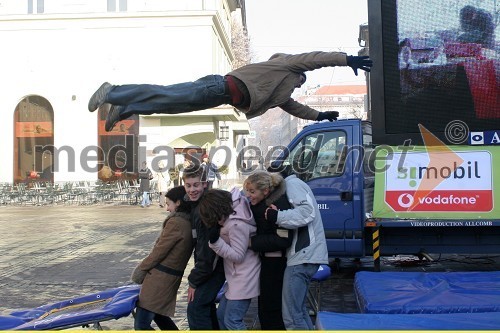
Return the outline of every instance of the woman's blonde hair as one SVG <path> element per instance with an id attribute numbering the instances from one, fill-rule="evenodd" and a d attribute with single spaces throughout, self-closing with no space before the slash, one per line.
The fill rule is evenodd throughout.
<path id="1" fill-rule="evenodd" d="M 271 192 L 279 186 L 284 180 L 280 174 L 276 173 L 270 173 L 266 171 L 256 171 L 249 175 L 245 180 L 243 184 L 245 190 L 248 184 L 254 184 L 255 188 L 262 191 L 267 189 Z"/>

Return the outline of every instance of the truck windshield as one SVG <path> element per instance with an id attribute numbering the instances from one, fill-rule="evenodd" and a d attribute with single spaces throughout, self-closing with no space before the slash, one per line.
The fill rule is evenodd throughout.
<path id="1" fill-rule="evenodd" d="M 298 145 L 293 148 L 288 157 L 284 162 L 284 165 L 288 165 L 292 167 L 295 174 L 304 181 L 308 181 L 319 177 L 338 176 L 344 172 L 345 151 L 346 143 L 346 133 L 341 130 L 336 130 L 320 133 L 315 133 L 305 136 Z"/>

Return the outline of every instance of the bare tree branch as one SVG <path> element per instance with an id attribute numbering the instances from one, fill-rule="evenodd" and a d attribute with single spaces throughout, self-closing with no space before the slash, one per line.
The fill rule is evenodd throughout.
<path id="1" fill-rule="evenodd" d="M 235 69 L 251 63 L 252 61 L 253 55 L 251 51 L 250 40 L 248 36 L 247 32 L 243 27 L 240 19 L 238 19 L 236 15 L 233 15 L 231 22 L 231 38 L 232 50 L 234 54 L 235 58 L 233 65 L 233 69 Z"/>

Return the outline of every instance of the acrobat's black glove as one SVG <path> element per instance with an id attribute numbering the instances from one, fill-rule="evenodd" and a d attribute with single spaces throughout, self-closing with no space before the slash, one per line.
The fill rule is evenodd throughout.
<path id="1" fill-rule="evenodd" d="M 337 119 L 339 116 L 339 112 L 337 111 L 327 111 L 323 112 L 319 112 L 318 117 L 317 115 L 316 121 L 328 120 L 330 121 L 337 120 Z"/>
<path id="2" fill-rule="evenodd" d="M 218 225 L 208 228 L 208 234 L 210 243 L 216 243 L 220 236 L 220 227 L 221 226 Z"/>
<path id="3" fill-rule="evenodd" d="M 266 220 L 271 223 L 276 223 L 278 215 L 278 211 L 274 209 L 270 208 L 266 210 Z"/>
<path id="4" fill-rule="evenodd" d="M 358 75 L 357 69 L 361 69 L 365 71 L 370 72 L 371 68 L 373 65 L 373 61 L 369 59 L 369 56 L 347 56 L 347 66 L 351 67 L 353 70 L 356 76 Z"/>

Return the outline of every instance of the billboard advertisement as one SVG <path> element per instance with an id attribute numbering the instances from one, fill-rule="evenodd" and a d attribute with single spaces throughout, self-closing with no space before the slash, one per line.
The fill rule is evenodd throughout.
<path id="1" fill-rule="evenodd" d="M 500 147 L 496 146 L 488 147 L 475 147 L 457 146 L 444 149 L 432 149 L 432 147 L 416 147 L 410 150 L 405 150 L 381 151 L 377 159 L 377 170 L 382 170 L 376 173 L 374 207 L 373 216 L 379 218 L 455 219 L 500 219 L 500 192 L 500 178 L 495 170 L 500 169 Z"/>

